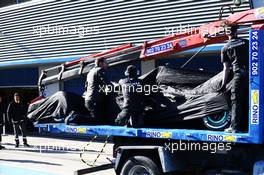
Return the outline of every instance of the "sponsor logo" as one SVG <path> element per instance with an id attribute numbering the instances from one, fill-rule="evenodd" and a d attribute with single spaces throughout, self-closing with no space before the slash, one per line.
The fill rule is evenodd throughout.
<path id="1" fill-rule="evenodd" d="M 151 138 L 172 138 L 172 132 L 166 132 L 152 131 L 148 131 L 144 134 L 146 134 L 146 137 Z"/>
<path id="2" fill-rule="evenodd" d="M 67 127 L 66 130 L 66 132 L 71 133 L 77 133 L 77 128 L 69 127 Z"/>
<path id="3" fill-rule="evenodd" d="M 86 133 L 86 128 L 78 128 L 77 131 L 77 133 Z"/>
<path id="4" fill-rule="evenodd" d="M 255 10 L 255 16 L 257 19 L 261 19 L 264 18 L 264 8 L 262 7 L 263 8 L 259 8 Z"/>
<path id="5" fill-rule="evenodd" d="M 253 105 L 254 104 L 258 104 L 259 103 L 259 99 L 258 92 L 257 90 L 253 91 L 252 96 Z"/>
<path id="6" fill-rule="evenodd" d="M 187 45 L 187 40 L 180 40 L 179 42 L 179 46 L 182 47 L 188 46 Z"/>
<path id="7" fill-rule="evenodd" d="M 172 138 L 172 133 L 170 132 L 162 132 L 162 138 Z"/>
<path id="8" fill-rule="evenodd" d="M 236 141 L 236 137 L 234 136 L 229 136 L 231 135 L 228 136 L 224 136 L 224 141 L 235 142 Z"/>
<path id="9" fill-rule="evenodd" d="M 236 137 L 237 136 L 227 135 L 220 135 L 211 134 L 207 135 L 207 140 L 210 141 L 215 141 L 220 142 L 224 141 L 231 142 L 235 142 L 237 140 Z"/>
<path id="10" fill-rule="evenodd" d="M 223 135 L 213 135 L 209 134 L 211 135 L 207 135 L 207 140 L 212 141 L 224 141 L 224 139 Z"/>
<path id="11" fill-rule="evenodd" d="M 251 124 L 259 124 L 259 90 L 252 90 L 251 93 Z"/>
<path id="12" fill-rule="evenodd" d="M 67 127 L 66 130 L 66 132 L 71 133 L 86 133 L 86 128 L 77 128 L 71 127 Z"/>

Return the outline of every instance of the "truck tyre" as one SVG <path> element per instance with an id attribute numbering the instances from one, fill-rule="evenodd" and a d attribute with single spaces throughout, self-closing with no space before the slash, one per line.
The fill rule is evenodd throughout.
<path id="1" fill-rule="evenodd" d="M 161 175 L 160 169 L 159 168 L 156 163 L 149 158 L 144 156 L 133 156 L 127 160 L 122 168 L 121 173 L 120 175 Z"/>
<path id="2" fill-rule="evenodd" d="M 210 130 L 214 130 L 221 131 L 228 127 L 229 127 L 231 119 L 231 112 L 229 111 L 222 111 L 224 112 L 220 112 L 212 115 L 209 115 L 203 118 L 203 122 L 206 127 Z"/>

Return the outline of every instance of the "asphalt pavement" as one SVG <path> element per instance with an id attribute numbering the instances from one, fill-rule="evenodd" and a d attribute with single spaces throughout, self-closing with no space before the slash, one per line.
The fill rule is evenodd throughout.
<path id="1" fill-rule="evenodd" d="M 87 146 L 89 139 L 78 139 L 78 140 L 71 138 L 55 138 L 43 136 L 34 136 L 28 137 L 28 143 L 32 146 L 28 148 L 22 145 L 18 148 L 15 148 L 14 143 L 14 139 L 13 135 L 4 135 L 2 144 L 7 148 L 3 150 L 0 150 L 0 175 L 16 175 L 20 174 L 33 175 L 73 175 L 75 171 L 82 169 L 89 168 L 89 166 L 82 162 L 80 158 L 80 154 L 85 150 L 85 153 L 83 154 L 83 158 L 87 163 L 92 164 L 104 145 L 103 141 L 98 142 L 94 142 Z M 103 152 L 99 158 L 94 165 L 101 165 L 111 162 L 107 159 L 112 159 L 112 152 L 113 144 L 108 143 L 105 148 Z M 90 173 L 90 175 L 115 175 L 113 168 L 108 170 L 106 170 L 94 173 Z M 23 138 L 20 138 L 21 143 Z"/>

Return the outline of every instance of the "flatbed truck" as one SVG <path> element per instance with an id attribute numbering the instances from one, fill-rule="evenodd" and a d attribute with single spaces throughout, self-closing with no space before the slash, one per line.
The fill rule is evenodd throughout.
<path id="1" fill-rule="evenodd" d="M 38 130 L 53 133 L 68 133 L 92 136 L 98 135 L 103 136 L 112 136 L 114 145 L 114 156 L 115 160 L 113 164 L 117 175 L 125 175 L 148 174 L 152 175 L 171 174 L 184 174 L 184 172 L 201 172 L 209 174 L 240 174 L 260 175 L 264 173 L 264 97 L 264 6 L 264 2 L 259 0 L 250 1 L 252 9 L 248 11 L 232 15 L 226 20 L 219 19 L 219 21 L 204 25 L 201 27 L 218 29 L 223 27 L 242 24 L 252 22 L 253 23 L 249 32 L 250 49 L 249 66 L 249 97 L 248 130 L 246 133 L 228 133 L 220 131 L 185 129 L 142 128 L 134 128 L 104 125 L 92 126 L 83 125 L 75 126 L 70 125 L 49 123 L 45 124 L 37 124 Z M 60 68 L 60 73 L 55 77 L 47 77 L 45 70 L 41 76 L 39 82 L 40 88 L 44 84 L 73 77 L 73 73 L 67 74 L 66 70 L 72 71 L 73 70 L 79 74 L 87 73 L 86 66 L 92 62 L 94 58 L 99 57 L 111 58 L 119 54 L 132 53 L 143 60 L 155 59 L 170 54 L 227 40 L 227 36 L 217 30 L 213 30 L 218 33 L 210 32 L 202 34 L 192 34 L 202 29 L 198 28 L 190 32 L 178 35 L 173 35 L 156 41 L 146 42 L 142 45 L 133 47 L 129 44 L 116 49 L 99 54 L 97 54 L 72 62 L 64 64 Z M 76 173 L 79 174 L 90 171 L 80 171 Z M 242 1 L 234 1 L 239 5 Z"/>

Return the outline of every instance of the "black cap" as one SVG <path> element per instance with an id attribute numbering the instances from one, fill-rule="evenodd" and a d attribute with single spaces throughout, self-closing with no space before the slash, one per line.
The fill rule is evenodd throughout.
<path id="1" fill-rule="evenodd" d="M 126 70 L 125 73 L 126 76 L 133 77 L 137 76 L 137 70 L 135 66 L 133 65 L 129 65 Z"/>
<path id="2" fill-rule="evenodd" d="M 238 27 L 239 29 L 238 25 L 234 25 L 230 27 L 230 34 L 232 35 L 236 35 L 237 33 Z"/>
<path id="3" fill-rule="evenodd" d="M 101 63 L 104 63 L 102 62 L 107 61 L 102 57 L 100 58 L 96 58 L 95 61 L 95 66 L 98 66 L 100 62 Z"/>

